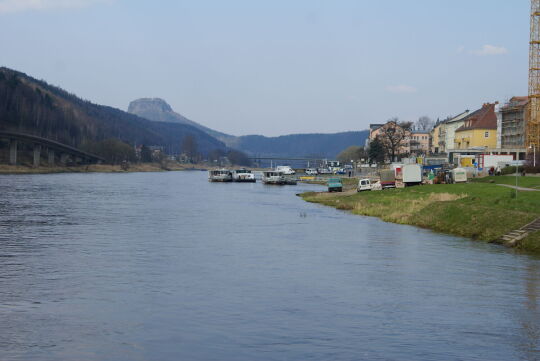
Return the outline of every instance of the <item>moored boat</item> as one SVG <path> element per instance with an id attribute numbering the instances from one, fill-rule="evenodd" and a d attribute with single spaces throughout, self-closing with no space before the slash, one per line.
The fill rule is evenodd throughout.
<path id="1" fill-rule="evenodd" d="M 237 169 L 232 171 L 232 180 L 235 182 L 256 182 L 256 179 L 254 174 L 250 170 L 243 168 L 241 169 Z"/>
<path id="2" fill-rule="evenodd" d="M 264 171 L 262 176 L 262 180 L 264 184 L 278 185 L 282 185 L 285 184 L 285 178 L 283 173 L 279 171 L 271 170 L 269 171 Z"/>
<path id="3" fill-rule="evenodd" d="M 232 182 L 232 172 L 226 169 L 219 169 L 217 170 L 210 170 L 209 173 L 209 181 L 214 182 Z"/>
<path id="4" fill-rule="evenodd" d="M 276 170 L 271 170 L 269 171 L 264 171 L 262 177 L 262 179 L 263 183 L 267 184 L 276 185 L 296 185 L 297 183 L 297 179 L 292 176 L 288 176 L 283 173 L 283 172 Z"/>

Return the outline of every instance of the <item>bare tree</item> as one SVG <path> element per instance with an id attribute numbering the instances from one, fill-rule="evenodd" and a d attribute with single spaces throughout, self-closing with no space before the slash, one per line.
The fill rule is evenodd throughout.
<path id="1" fill-rule="evenodd" d="M 183 153 L 186 155 L 190 162 L 194 162 L 195 158 L 197 158 L 198 154 L 198 147 L 196 139 L 193 135 L 187 135 L 183 138 L 182 142 L 181 147 L 182 154 Z"/>
<path id="2" fill-rule="evenodd" d="M 430 131 L 434 126 L 434 121 L 430 118 L 427 116 L 421 116 L 417 121 L 414 126 L 415 130 L 420 131 Z"/>
<path id="3" fill-rule="evenodd" d="M 392 118 L 383 126 L 381 128 L 380 136 L 385 148 L 386 148 L 386 153 L 391 156 L 391 161 L 395 161 L 396 154 L 398 154 L 400 148 L 405 145 L 405 141 L 410 134 L 412 126 L 412 122 L 399 122 L 398 118 Z"/>

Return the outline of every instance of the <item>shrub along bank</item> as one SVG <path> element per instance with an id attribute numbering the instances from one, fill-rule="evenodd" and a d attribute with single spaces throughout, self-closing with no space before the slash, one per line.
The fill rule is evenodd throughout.
<path id="1" fill-rule="evenodd" d="M 354 192 L 340 193 L 323 193 L 309 192 L 301 195 L 304 200 L 350 211 L 355 214 L 378 217 L 385 221 L 396 223 L 413 225 L 449 234 L 491 242 L 498 242 L 501 236 L 513 230 L 518 229 L 540 216 L 540 192 L 518 192 L 517 197 L 515 190 L 489 183 L 472 183 L 468 184 L 429 185 L 398 189 L 358 193 Z M 529 252 L 540 253 L 540 232 L 535 232 L 517 246 Z"/>

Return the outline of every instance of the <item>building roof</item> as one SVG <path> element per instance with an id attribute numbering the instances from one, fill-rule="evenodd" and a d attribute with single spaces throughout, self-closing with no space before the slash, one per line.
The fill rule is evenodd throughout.
<path id="1" fill-rule="evenodd" d="M 375 130 L 383 126 L 385 124 L 370 124 L 369 126 L 371 130 Z"/>
<path id="2" fill-rule="evenodd" d="M 497 129 L 497 117 L 495 111 L 495 105 L 498 103 L 485 103 L 481 108 L 471 113 L 463 119 L 464 125 L 457 129 L 456 131 L 462 131 L 474 129 Z"/>
<path id="3" fill-rule="evenodd" d="M 442 122 L 445 123 L 451 123 L 463 120 L 466 117 L 470 114 L 470 109 L 469 111 L 468 109 L 463 112 L 451 118 L 444 121 Z"/>
<path id="4" fill-rule="evenodd" d="M 525 106 L 528 104 L 529 100 L 528 96 L 514 96 L 500 109 L 501 111 L 510 110 L 514 108 L 520 108 Z"/>

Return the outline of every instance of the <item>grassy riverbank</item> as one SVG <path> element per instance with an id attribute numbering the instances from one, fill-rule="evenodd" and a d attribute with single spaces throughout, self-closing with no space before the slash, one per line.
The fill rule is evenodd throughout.
<path id="1" fill-rule="evenodd" d="M 430 185 L 391 190 L 357 193 L 353 191 L 342 193 L 322 193 L 310 192 L 300 195 L 307 201 L 322 204 L 351 212 L 359 215 L 374 216 L 389 222 L 413 225 L 449 234 L 490 242 L 497 242 L 502 235 L 521 227 L 540 216 L 540 192 L 519 192 L 516 199 L 515 191 L 495 184 L 485 183 L 471 183 L 469 184 L 439 185 Z M 536 232 L 523 241 L 518 247 L 528 252 L 540 253 L 540 232 Z"/>
<path id="2" fill-rule="evenodd" d="M 511 185 L 515 186 L 517 180 L 517 186 L 527 188 L 540 189 L 540 176 L 524 176 L 526 177 L 507 175 L 509 176 L 493 176 L 473 179 L 472 181 L 476 183 L 487 183 L 504 184 Z"/>
<path id="3" fill-rule="evenodd" d="M 0 174 L 35 174 L 58 173 L 89 173 L 93 172 L 112 173 L 139 172 L 153 172 L 172 171 L 198 169 L 198 165 L 186 165 L 172 162 L 164 164 L 156 163 L 147 163 L 131 164 L 126 170 L 119 165 L 96 164 L 90 165 L 71 166 L 37 167 L 36 168 L 25 165 L 19 165 L 15 166 L 9 165 L 0 165 Z"/>

